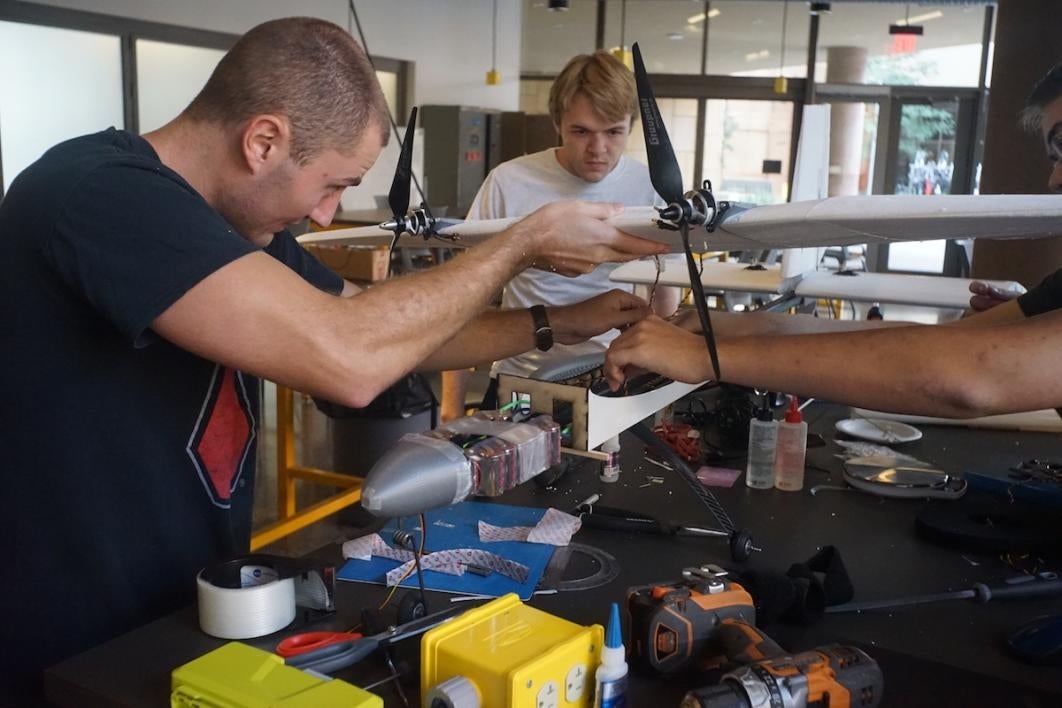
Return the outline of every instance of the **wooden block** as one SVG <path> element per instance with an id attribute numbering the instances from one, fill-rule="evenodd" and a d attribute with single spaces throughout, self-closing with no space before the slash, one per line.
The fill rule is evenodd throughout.
<path id="1" fill-rule="evenodd" d="M 389 258 L 389 249 L 384 246 L 369 248 L 352 246 L 315 245 L 307 243 L 304 247 L 325 266 L 347 280 L 374 282 L 384 280 L 387 276 L 387 269 Z"/>

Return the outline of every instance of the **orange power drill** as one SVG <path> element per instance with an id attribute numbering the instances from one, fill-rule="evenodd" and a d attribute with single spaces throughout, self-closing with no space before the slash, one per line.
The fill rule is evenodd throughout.
<path id="1" fill-rule="evenodd" d="M 728 579 L 726 570 L 710 564 L 683 570 L 681 580 L 673 583 L 660 583 L 630 588 L 627 592 L 629 646 L 633 665 L 662 674 L 672 674 L 696 664 L 697 668 L 748 664 L 785 653 L 778 645 L 755 628 L 755 610 L 752 597 L 741 585 Z"/>
<path id="2" fill-rule="evenodd" d="M 883 676 L 878 664 L 860 649 L 834 644 L 789 656 L 781 656 L 743 666 L 725 675 L 719 684 L 686 693 L 680 708 L 804 708 L 811 705 L 820 708 L 876 707 L 880 702 L 883 689 Z"/>

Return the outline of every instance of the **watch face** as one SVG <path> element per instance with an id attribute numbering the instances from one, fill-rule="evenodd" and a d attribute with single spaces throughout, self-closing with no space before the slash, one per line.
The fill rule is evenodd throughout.
<path id="1" fill-rule="evenodd" d="M 544 306 L 540 305 L 529 307 L 534 322 L 536 346 L 540 351 L 547 351 L 553 346 L 553 334 L 552 329 L 549 323 L 547 314 Z"/>

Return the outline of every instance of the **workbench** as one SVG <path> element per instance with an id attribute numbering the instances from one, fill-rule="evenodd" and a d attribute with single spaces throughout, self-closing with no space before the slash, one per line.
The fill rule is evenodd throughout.
<path id="1" fill-rule="evenodd" d="M 828 444 L 809 450 L 803 492 L 747 489 L 742 476 L 734 487 L 715 491 L 738 527 L 749 528 L 761 550 L 744 567 L 783 572 L 793 563 L 805 561 L 824 544 L 839 548 L 855 588 L 855 600 L 862 601 L 966 589 L 976 583 L 999 584 L 1016 572 L 993 555 L 937 546 L 917 536 L 914 517 L 926 501 L 886 499 L 855 491 L 823 491 L 811 496 L 807 488 L 819 484 L 843 485 L 833 430 L 835 420 L 849 415 L 845 407 L 814 404 L 805 411 L 811 432 L 821 433 Z M 857 645 L 878 661 L 885 676 L 884 706 L 1062 706 L 1062 669 L 1022 664 L 1005 653 L 1001 639 L 1009 631 L 1038 616 L 1062 613 L 1062 598 L 980 603 L 953 601 L 853 614 L 829 614 L 811 627 L 777 624 L 761 627 L 787 650 L 796 652 L 832 642 Z M 199 631 L 195 607 L 189 607 L 54 666 L 45 676 L 49 698 L 64 707 L 168 705 L 170 670 L 222 644 Z M 711 562 L 735 569 L 724 542 L 708 539 L 664 537 L 583 527 L 572 540 L 611 552 L 620 566 L 618 579 L 598 589 L 534 596 L 531 605 L 582 624 L 606 623 L 609 602 L 622 600 L 626 587 L 678 578 L 683 567 Z M 675 475 L 643 461 L 643 445 L 625 433 L 620 482 L 603 484 L 592 465 L 546 489 L 532 482 L 504 495 L 497 502 L 568 510 L 594 492 L 602 493 L 604 504 L 710 525 L 712 520 Z M 922 440 L 895 448 L 953 472 L 1002 470 L 1031 458 L 1059 459 L 1062 449 L 1058 435 L 926 426 Z M 695 678 L 656 679 L 635 675 L 630 706 L 677 706 L 685 690 L 701 685 Z M 380 604 L 386 590 L 378 586 L 339 582 L 336 618 L 322 629 L 345 629 L 356 623 L 361 606 Z M 382 663 L 371 659 L 337 676 L 363 685 L 387 676 Z M 411 639 L 396 652 L 413 665 L 413 676 L 404 688 L 416 706 L 417 641 Z M 387 706 L 402 706 L 392 685 L 377 688 Z M 448 606 L 451 596 L 429 592 L 430 610 Z M 330 546 L 313 555 L 341 564 L 338 546 Z M 249 643 L 271 649 L 285 632 Z M 663 476 L 664 483 L 644 486 L 646 475 Z M 729 463 L 743 469 L 743 457 Z"/>

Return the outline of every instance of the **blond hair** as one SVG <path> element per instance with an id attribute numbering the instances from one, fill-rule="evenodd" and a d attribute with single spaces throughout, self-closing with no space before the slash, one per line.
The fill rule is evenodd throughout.
<path id="1" fill-rule="evenodd" d="M 387 105 L 370 61 L 360 45 L 338 25 L 316 18 L 292 17 L 263 23 L 245 33 L 220 61 L 204 87 L 182 114 L 189 119 L 236 126 L 258 115 L 269 114 L 284 116 L 291 125 L 291 156 L 300 166 L 329 148 L 348 155 L 353 152 L 366 129 L 379 130 L 383 144 L 387 142 L 389 125 Z"/>
<path id="2" fill-rule="evenodd" d="M 589 55 L 579 55 L 571 59 L 556 78 L 550 90 L 549 101 L 549 112 L 555 125 L 560 126 L 561 118 L 577 94 L 584 94 L 600 116 L 609 121 L 619 121 L 631 115 L 632 119 L 637 115 L 637 93 L 633 73 L 619 60 L 602 49 Z"/>

